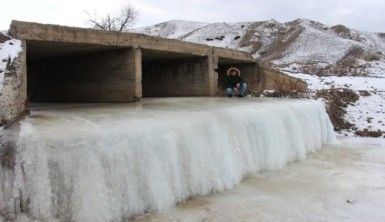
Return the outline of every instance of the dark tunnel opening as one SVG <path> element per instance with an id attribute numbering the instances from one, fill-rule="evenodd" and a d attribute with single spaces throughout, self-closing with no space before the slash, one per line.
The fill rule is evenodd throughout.
<path id="1" fill-rule="evenodd" d="M 151 50 L 142 50 L 142 77 L 143 97 L 168 97 L 191 96 L 206 96 L 208 93 L 208 75 L 209 70 L 207 57 L 195 56 L 185 54 L 164 52 Z"/>
<path id="2" fill-rule="evenodd" d="M 118 102 L 125 101 L 128 94 L 127 87 L 130 87 L 129 80 L 129 76 L 126 71 L 128 67 L 127 56 L 127 49 L 109 47 L 98 45 L 49 42 L 39 42 L 29 41 L 27 44 L 27 89 L 29 102 Z"/>
<path id="3" fill-rule="evenodd" d="M 258 72 L 258 68 L 256 64 L 254 63 L 248 63 L 242 62 L 235 60 L 231 60 L 227 59 L 219 58 L 218 65 L 217 74 L 218 72 L 218 85 L 217 90 L 218 88 L 217 94 L 222 96 L 225 95 L 226 85 L 226 79 L 227 71 L 228 69 L 233 67 L 237 68 L 241 71 L 241 75 L 242 79 L 246 82 L 247 86 L 247 91 L 249 92 L 257 88 L 261 81 L 261 78 Z"/>

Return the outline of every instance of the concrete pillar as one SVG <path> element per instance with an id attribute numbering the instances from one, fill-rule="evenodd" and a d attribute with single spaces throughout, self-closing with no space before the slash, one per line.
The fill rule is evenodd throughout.
<path id="1" fill-rule="evenodd" d="M 142 53 L 140 48 L 131 48 L 133 49 L 129 49 L 128 56 L 128 62 L 129 64 L 128 69 L 128 74 L 134 83 L 134 87 L 133 94 L 134 98 L 138 99 L 142 98 Z"/>
<path id="2" fill-rule="evenodd" d="M 4 83 L 3 87 L 0 91 L 0 126 L 6 126 L 19 117 L 26 113 L 27 99 L 27 75 L 26 52 L 26 46 L 25 41 L 22 41 L 22 50 L 17 58 L 13 61 L 12 65 L 13 69 L 5 70 L 4 77 Z"/>
<path id="3" fill-rule="evenodd" d="M 218 81 L 218 74 L 215 70 L 215 66 L 216 67 L 218 63 L 215 60 L 213 56 L 208 56 L 205 61 L 204 67 L 207 71 L 206 76 L 207 74 L 207 96 L 215 96 L 217 91 Z"/>

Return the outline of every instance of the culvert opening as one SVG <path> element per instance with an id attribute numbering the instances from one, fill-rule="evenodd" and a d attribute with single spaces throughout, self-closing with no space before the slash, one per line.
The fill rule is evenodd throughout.
<path id="1" fill-rule="evenodd" d="M 127 88 L 132 87 L 132 82 L 127 72 L 129 66 L 127 49 L 121 48 L 109 47 L 100 45 L 80 44 L 52 42 L 32 41 L 27 41 L 27 74 L 28 78 L 27 89 L 29 100 L 31 102 L 114 102 L 124 102 L 133 96 Z"/>
<path id="2" fill-rule="evenodd" d="M 231 59 L 219 58 L 218 65 L 217 74 L 218 72 L 218 83 L 217 90 L 218 88 L 217 94 L 222 96 L 225 95 L 226 85 L 226 80 L 227 70 L 232 67 L 234 67 L 240 70 L 242 79 L 246 82 L 247 86 L 248 92 L 251 92 L 257 89 L 261 81 L 260 75 L 257 71 L 257 67 L 256 63 L 249 63 Z"/>
<path id="3" fill-rule="evenodd" d="M 156 51 L 154 50 L 142 50 L 142 81 L 143 97 L 169 97 L 192 96 L 204 96 L 208 95 L 208 80 L 209 76 L 208 57 L 194 56 L 186 54 Z"/>

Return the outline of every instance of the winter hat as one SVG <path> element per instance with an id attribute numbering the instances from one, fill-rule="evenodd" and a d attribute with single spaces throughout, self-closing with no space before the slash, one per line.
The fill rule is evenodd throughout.
<path id="1" fill-rule="evenodd" d="M 228 69 L 227 72 L 227 76 L 230 76 L 230 74 L 233 70 L 234 71 L 238 74 L 235 75 L 240 76 L 241 74 L 240 70 L 234 67 L 232 67 Z"/>

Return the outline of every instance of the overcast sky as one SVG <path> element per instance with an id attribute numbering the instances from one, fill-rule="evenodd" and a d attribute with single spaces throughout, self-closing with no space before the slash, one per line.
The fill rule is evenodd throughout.
<path id="1" fill-rule="evenodd" d="M 135 27 L 149 25 L 173 19 L 178 19 L 209 22 L 225 22 L 256 21 L 273 19 L 283 22 L 289 21 L 298 18 L 309 18 L 330 25 L 343 24 L 353 28 L 368 31 L 385 32 L 385 0 L 237 0 L 141 0 L 30 0 L 7 0 L 1 2 L 0 25 L 0 30 L 7 30 L 12 19 L 75 26 L 86 26 L 87 15 L 85 11 L 93 13 L 95 11 L 102 15 L 110 11 L 116 10 L 123 5 L 129 2 L 136 8 L 139 14 Z"/>

